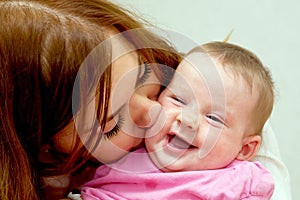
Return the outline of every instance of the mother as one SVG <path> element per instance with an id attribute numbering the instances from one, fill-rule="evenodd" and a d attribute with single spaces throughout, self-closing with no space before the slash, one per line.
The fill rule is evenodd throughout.
<path id="1" fill-rule="evenodd" d="M 155 112 L 150 117 L 148 113 L 149 109 L 157 104 L 154 100 L 159 92 L 160 86 L 146 83 L 155 79 L 166 84 L 171 77 L 172 73 L 162 73 L 157 65 L 149 65 L 144 63 L 159 63 L 176 68 L 180 58 L 171 46 L 167 43 L 148 31 L 142 30 L 128 35 L 125 31 L 143 27 L 140 23 L 132 18 L 130 13 L 106 1 L 94 0 L 83 1 L 77 0 L 44 0 L 15 1 L 0 1 L 0 144 L 0 199 L 4 200 L 13 199 L 31 200 L 38 199 L 56 199 L 65 197 L 68 192 L 85 181 L 79 173 L 89 164 L 91 149 L 99 153 L 97 158 L 104 162 L 113 161 L 141 143 L 142 139 L 121 132 L 119 126 L 126 123 L 133 130 L 137 129 L 143 132 L 142 128 L 151 125 L 151 117 L 155 117 Z M 79 95 L 73 95 L 74 84 L 81 65 L 92 50 L 102 42 L 108 43 L 86 64 L 93 67 L 83 73 L 85 80 L 91 83 L 96 80 L 90 78 L 89 74 L 103 73 L 99 81 L 95 84 L 97 91 L 88 91 Z M 121 111 L 130 104 L 130 117 L 134 123 L 121 121 Z M 91 108 L 90 103 L 88 99 L 97 100 L 94 109 L 96 118 L 84 118 L 91 112 L 81 108 Z M 111 94 L 123 94 L 115 104 L 121 109 L 111 110 Z M 130 76 L 125 85 L 129 92 L 122 91 L 119 82 L 124 82 L 124 75 Z M 110 156 L 115 146 L 124 151 L 117 151 L 114 158 Z M 85 82 L 78 82 L 80 89 L 91 89 L 86 87 Z M 116 39 L 108 39 L 123 31 L 123 36 Z M 86 131 L 85 123 L 92 125 Z M 79 138 L 78 131 L 83 133 L 84 137 Z M 119 136 L 116 141 L 113 136 L 117 132 Z M 102 129 L 105 137 L 99 137 Z M 112 143 L 107 141 L 110 136 Z M 143 46 L 152 47 L 142 49 Z M 87 99 L 84 95 L 92 97 Z"/>

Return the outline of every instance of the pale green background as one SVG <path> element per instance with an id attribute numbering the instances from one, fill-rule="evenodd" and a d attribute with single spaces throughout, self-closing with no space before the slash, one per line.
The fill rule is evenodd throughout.
<path id="1" fill-rule="evenodd" d="M 185 35 L 200 44 L 214 40 L 222 40 L 233 28 L 234 31 L 230 41 L 241 45 L 249 49 L 258 55 L 266 66 L 268 66 L 272 72 L 277 90 L 276 105 L 270 121 L 278 140 L 282 158 L 288 169 L 291 177 L 291 181 L 292 195 L 293 199 L 300 199 L 300 190 L 298 189 L 300 185 L 300 142 L 300 104 L 300 38 L 300 1 L 292 0 L 281 1 L 277 0 L 184 0 L 112 0 L 132 10 L 155 25 L 175 31 Z"/>

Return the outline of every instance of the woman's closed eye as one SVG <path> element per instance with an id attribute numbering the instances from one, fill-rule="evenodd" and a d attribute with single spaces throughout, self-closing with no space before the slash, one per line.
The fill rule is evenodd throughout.
<path id="1" fill-rule="evenodd" d="M 120 113 L 118 117 L 118 118 L 113 128 L 112 127 L 109 131 L 105 132 L 104 133 L 104 134 L 106 137 L 108 139 L 116 135 L 117 135 L 117 134 L 120 130 L 124 122 L 124 119 Z M 112 119 L 113 121 L 115 120 L 113 119 Z M 110 123 L 112 122 L 107 122 Z"/>
<path id="2" fill-rule="evenodd" d="M 136 88 L 146 82 L 147 79 L 149 78 L 152 71 L 151 65 L 149 63 L 142 61 L 142 60 L 139 56 L 139 65 L 137 79 L 135 86 Z"/>

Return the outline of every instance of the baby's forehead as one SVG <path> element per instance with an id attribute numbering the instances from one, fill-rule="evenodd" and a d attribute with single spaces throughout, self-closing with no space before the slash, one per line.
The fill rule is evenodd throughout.
<path id="1" fill-rule="evenodd" d="M 217 69 L 220 64 L 219 60 L 215 57 L 212 56 L 205 52 L 201 51 L 193 51 L 187 54 L 186 54 L 182 61 L 180 63 L 177 69 L 178 69 L 178 71 L 182 70 L 183 67 L 187 65 L 194 68 L 194 71 L 203 76 L 204 77 L 213 75 L 214 73 L 218 73 L 218 71 Z"/>
<path id="2" fill-rule="evenodd" d="M 222 82 L 221 75 L 220 77 L 219 69 L 221 65 L 218 61 L 218 60 L 210 56 L 206 53 L 196 51 L 186 55 L 185 57 L 179 65 L 175 73 L 175 74 L 183 76 L 189 79 L 195 78 L 202 79 L 208 84 L 213 84 L 217 83 L 221 84 Z"/>
<path id="3" fill-rule="evenodd" d="M 187 91 L 197 93 L 202 93 L 208 92 L 212 96 L 216 95 L 221 96 L 225 96 L 223 84 L 223 79 L 221 75 L 218 71 L 217 66 L 213 63 L 209 62 L 201 63 L 204 65 L 195 65 L 194 63 L 183 61 L 179 66 L 175 73 L 174 77 L 170 85 L 173 90 L 177 90 L 182 89 L 183 91 Z"/>

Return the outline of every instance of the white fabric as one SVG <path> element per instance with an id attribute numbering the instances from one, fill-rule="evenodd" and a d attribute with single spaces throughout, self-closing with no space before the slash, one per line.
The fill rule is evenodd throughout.
<path id="1" fill-rule="evenodd" d="M 272 197 L 272 200 L 291 200 L 290 178 L 288 170 L 282 160 L 280 154 L 277 140 L 275 135 L 269 123 L 268 122 L 265 126 L 263 131 L 262 144 L 259 151 L 254 160 L 261 162 L 266 169 L 273 175 L 273 178 L 275 182 L 275 188 L 274 193 Z"/>
<path id="2" fill-rule="evenodd" d="M 73 200 L 82 200 L 81 195 L 79 194 L 73 194 L 71 191 L 68 195 L 68 199 Z"/>

